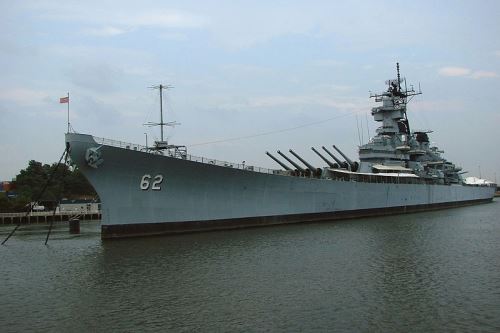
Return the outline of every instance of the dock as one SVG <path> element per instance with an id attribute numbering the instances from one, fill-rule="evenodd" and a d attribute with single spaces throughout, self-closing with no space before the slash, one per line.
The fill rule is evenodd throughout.
<path id="1" fill-rule="evenodd" d="M 18 213 L 0 213 L 0 225 L 15 224 L 45 224 L 53 222 L 66 222 L 76 218 L 82 220 L 101 220 L 101 212 L 86 212 L 88 211 L 80 212 L 47 212 L 43 212 L 32 212 L 28 213 L 24 212 Z"/>

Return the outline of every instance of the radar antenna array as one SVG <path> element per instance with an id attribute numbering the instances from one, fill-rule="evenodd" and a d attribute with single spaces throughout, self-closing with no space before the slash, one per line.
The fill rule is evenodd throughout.
<path id="1" fill-rule="evenodd" d="M 389 87 L 388 91 L 378 94 L 370 92 L 370 98 L 375 98 L 376 102 L 381 102 L 384 96 L 391 97 L 399 97 L 399 100 L 395 103 L 406 105 L 414 96 L 422 94 L 419 83 L 419 88 L 417 92 L 411 84 L 409 88 L 407 87 L 406 78 L 401 78 L 400 72 L 400 68 L 399 63 L 396 64 L 397 74 L 397 79 L 386 80 L 385 82 Z M 402 81 L 405 85 L 404 91 L 401 86 Z"/>
<path id="2" fill-rule="evenodd" d="M 148 122 L 143 125 L 148 126 L 160 126 L 161 130 L 161 142 L 164 142 L 164 126 L 168 126 L 173 127 L 176 125 L 180 125 L 181 124 L 175 121 L 165 122 L 163 120 L 163 90 L 175 88 L 171 85 L 166 85 L 160 84 L 158 85 L 148 87 L 151 89 L 157 89 L 159 90 L 160 98 L 160 122 Z"/>

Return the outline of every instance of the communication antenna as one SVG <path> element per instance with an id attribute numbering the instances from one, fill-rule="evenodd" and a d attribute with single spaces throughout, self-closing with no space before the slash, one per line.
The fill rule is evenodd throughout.
<path id="1" fill-rule="evenodd" d="M 399 90 L 401 90 L 401 84 L 400 71 L 399 62 L 397 62 L 397 77 Z"/>
<path id="2" fill-rule="evenodd" d="M 357 113 L 355 116 L 356 120 L 357 130 L 359 145 L 361 146 L 362 145 L 361 140 L 360 131 L 358 119 Z"/>
<path id="3" fill-rule="evenodd" d="M 369 114 L 365 113 L 366 127 L 367 128 L 368 140 L 370 140 L 370 132 L 368 122 L 368 115 Z"/>
<path id="4" fill-rule="evenodd" d="M 152 89 L 157 89 L 159 90 L 160 98 L 160 121 L 159 123 L 155 122 L 149 122 L 143 125 L 150 126 L 160 126 L 161 130 L 161 138 L 160 142 L 164 142 L 164 126 L 170 126 L 172 127 L 176 125 L 179 125 L 180 123 L 174 121 L 168 122 L 164 122 L 163 119 L 163 90 L 175 88 L 174 87 L 170 85 L 166 85 L 160 84 L 159 85 L 148 87 Z"/>

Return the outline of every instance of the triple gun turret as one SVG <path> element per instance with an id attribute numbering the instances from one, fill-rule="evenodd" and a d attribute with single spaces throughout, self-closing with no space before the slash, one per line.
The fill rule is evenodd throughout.
<path id="1" fill-rule="evenodd" d="M 291 149 L 288 151 L 307 168 L 304 168 L 295 162 L 278 149 L 277 153 L 280 155 L 289 163 L 293 166 L 294 170 L 267 151 L 266 154 L 283 168 L 285 171 L 290 172 L 296 175 L 307 176 L 313 176 L 320 177 L 323 169 L 315 167 Z M 351 160 L 333 144 L 333 148 L 346 160 L 343 161 L 336 157 L 336 156 L 323 146 L 322 147 L 325 152 L 333 158 L 335 162 L 332 162 L 320 153 L 313 147 L 310 148 L 332 169 L 343 169 L 355 172 L 359 166 L 358 162 L 355 162 Z"/>

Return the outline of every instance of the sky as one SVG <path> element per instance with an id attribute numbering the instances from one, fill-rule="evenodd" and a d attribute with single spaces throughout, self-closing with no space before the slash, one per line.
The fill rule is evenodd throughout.
<path id="1" fill-rule="evenodd" d="M 429 129 L 431 142 L 444 150 L 444 157 L 468 170 L 468 176 L 481 176 L 494 181 L 500 172 L 500 1 L 252 1 L 105 1 L 0 1 L 0 180 L 11 180 L 34 159 L 47 164 L 57 162 L 64 149 L 64 134 L 67 129 L 67 104 L 59 104 L 59 98 L 70 94 L 70 123 L 74 131 L 122 141 L 143 144 L 160 138 L 160 129 L 143 124 L 159 121 L 159 94 L 151 86 L 165 83 L 174 87 L 164 93 L 165 120 L 182 124 L 165 131 L 170 143 L 187 146 L 192 155 L 264 167 L 279 168 L 265 153 L 292 149 L 316 167 L 324 164 L 309 148 L 335 145 L 355 160 L 359 144 L 374 135 L 377 126 L 369 112 L 377 104 L 368 94 L 386 90 L 384 82 L 395 77 L 396 62 L 400 63 L 402 76 L 424 93 L 411 100 L 408 115 L 412 129 Z"/>

